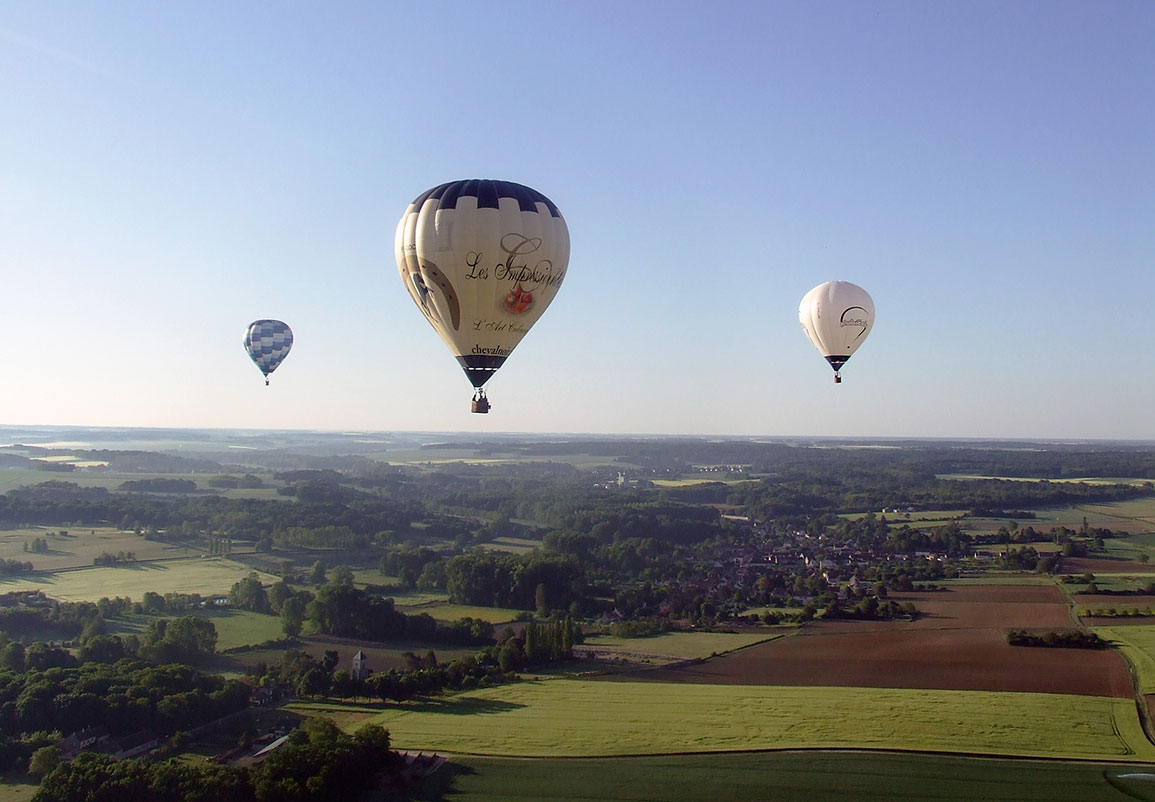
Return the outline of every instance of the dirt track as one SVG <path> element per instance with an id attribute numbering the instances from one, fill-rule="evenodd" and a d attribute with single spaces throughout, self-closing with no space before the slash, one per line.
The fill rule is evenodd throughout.
<path id="1" fill-rule="evenodd" d="M 898 600 L 911 600 L 928 614 L 914 622 L 815 622 L 798 634 L 738 651 L 695 665 L 631 674 L 628 678 L 678 682 L 790 685 L 887 687 L 1063 693 L 1121 697 L 1132 697 L 1133 691 L 1125 659 L 1114 651 L 1012 647 L 1004 641 L 1005 630 L 1016 628 L 1043 630 L 1072 627 L 1064 598 L 1057 588 L 1044 586 L 968 586 L 937 593 L 893 595 Z"/>

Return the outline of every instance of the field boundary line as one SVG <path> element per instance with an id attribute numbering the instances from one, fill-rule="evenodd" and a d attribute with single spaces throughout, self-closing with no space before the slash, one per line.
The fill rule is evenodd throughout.
<path id="1" fill-rule="evenodd" d="M 760 749 L 689 750 L 659 752 L 623 753 L 608 755 L 526 755 L 430 750 L 443 757 L 471 757 L 492 759 L 534 761 L 543 760 L 567 760 L 582 761 L 605 760 L 632 760 L 653 758 L 722 755 L 812 753 L 851 754 L 933 755 L 975 760 L 1010 760 L 1024 762 L 1075 764 L 1098 766 L 1107 765 L 1120 765 L 1151 768 L 1155 763 L 1134 759 L 1088 758 L 1030 755 L 1007 753 L 985 753 L 950 750 L 919 750 L 911 749 L 855 747 L 769 747 Z"/>

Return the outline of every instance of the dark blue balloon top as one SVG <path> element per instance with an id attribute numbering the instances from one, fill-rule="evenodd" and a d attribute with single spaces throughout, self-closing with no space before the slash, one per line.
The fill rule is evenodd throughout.
<path id="1" fill-rule="evenodd" d="M 561 217 L 555 204 L 542 194 L 534 189 L 512 182 L 483 179 L 474 179 L 445 183 L 424 192 L 415 199 L 412 205 L 419 208 L 429 198 L 439 199 L 439 208 L 454 209 L 459 197 L 477 197 L 477 208 L 498 208 L 499 198 L 513 198 L 517 200 L 522 211 L 537 211 L 536 203 L 542 203 L 547 207 L 552 217 Z"/>

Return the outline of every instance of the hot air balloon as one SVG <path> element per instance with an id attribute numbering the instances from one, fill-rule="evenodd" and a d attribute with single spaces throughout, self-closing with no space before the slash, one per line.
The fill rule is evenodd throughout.
<path id="1" fill-rule="evenodd" d="M 835 371 L 834 383 L 841 383 L 840 369 L 866 338 L 873 325 L 875 313 L 873 301 L 865 290 L 852 283 L 840 281 L 830 281 L 813 288 L 802 298 L 799 309 L 799 319 L 806 335 Z"/>
<path id="2" fill-rule="evenodd" d="M 415 303 L 451 351 L 474 387 L 472 412 L 489 412 L 484 386 L 551 303 L 565 277 L 570 251 L 568 228 L 556 205 L 540 192 L 517 183 L 491 180 L 464 180 L 442 184 L 419 195 L 405 210 L 395 232 L 395 254 L 401 277 Z"/>
<path id="3" fill-rule="evenodd" d="M 269 384 L 268 376 L 278 367 L 288 354 L 293 342 L 293 335 L 289 326 L 282 321 L 270 319 L 261 319 L 250 324 L 246 330 L 243 344 L 249 355 L 265 377 L 265 385 Z"/>

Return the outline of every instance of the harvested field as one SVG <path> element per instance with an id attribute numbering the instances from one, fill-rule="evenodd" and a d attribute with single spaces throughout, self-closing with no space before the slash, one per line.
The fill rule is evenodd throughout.
<path id="1" fill-rule="evenodd" d="M 1076 605 L 1089 607 L 1144 608 L 1150 607 L 1155 608 L 1155 595 L 1142 593 L 1133 595 L 1113 594 L 1098 594 L 1078 593 L 1073 595 L 1072 599 Z"/>
<path id="2" fill-rule="evenodd" d="M 904 630 L 997 628 L 1001 630 L 1036 628 L 1069 628 L 1073 625 L 1063 593 L 1053 584 L 1038 585 L 956 585 L 945 591 L 893 593 L 889 596 L 898 602 L 913 602 L 921 613 L 914 622 L 898 621 L 888 622 L 822 621 L 808 627 L 816 632 L 862 632 L 869 629 Z"/>
<path id="3" fill-rule="evenodd" d="M 1061 693 L 1125 698 L 1133 695 L 1126 662 L 1114 651 L 1012 647 L 1005 642 L 1001 631 L 991 629 L 930 631 L 884 631 L 801 634 L 760 645 L 696 665 L 631 675 L 631 679 L 715 684 L 810 685 Z"/>
<path id="4" fill-rule="evenodd" d="M 1147 567 L 1133 560 L 1107 557 L 1063 557 L 1058 572 L 1067 574 L 1100 573 L 1131 573 L 1145 571 Z"/>
<path id="5" fill-rule="evenodd" d="M 1126 698 L 1133 692 L 1125 659 L 1115 651 L 1013 647 L 1004 642 L 1005 631 L 1014 628 L 1047 630 L 1073 627 L 1065 600 L 1056 586 L 960 586 L 948 592 L 893 594 L 896 599 L 912 601 L 927 614 L 914 622 L 815 622 L 796 634 L 697 664 L 631 675 L 630 679 L 717 684 L 843 686 L 1063 693 Z"/>

